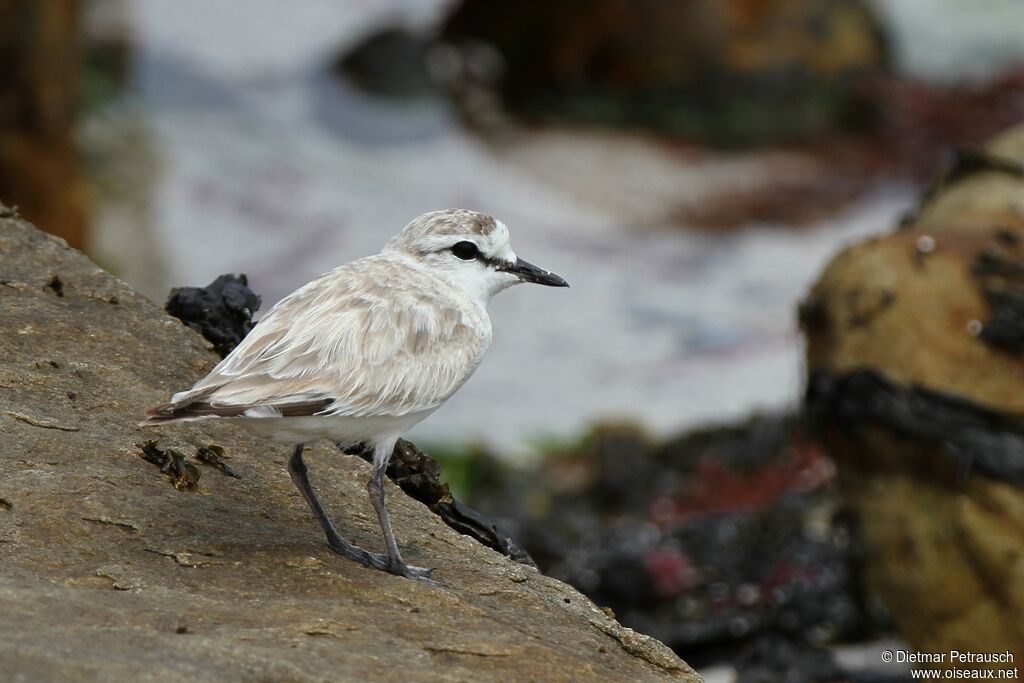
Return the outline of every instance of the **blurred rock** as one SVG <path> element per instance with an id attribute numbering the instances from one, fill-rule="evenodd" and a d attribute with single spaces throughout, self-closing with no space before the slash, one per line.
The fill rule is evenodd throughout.
<path id="1" fill-rule="evenodd" d="M 608 425 L 597 428 L 572 450 L 554 453 L 530 474 L 510 475 L 491 463 L 481 464 L 471 503 L 504 520 L 545 572 L 572 583 L 633 627 L 651 632 L 691 660 L 703 664 L 738 664 L 743 680 L 760 680 L 773 672 L 788 671 L 794 683 L 829 681 L 837 666 L 822 646 L 875 633 L 884 618 L 874 605 L 863 602 L 858 591 L 855 531 L 838 511 L 832 464 L 795 417 L 760 417 L 743 424 L 698 431 L 658 444 L 630 426 Z M 749 656 L 735 660 L 739 644 L 751 645 Z"/>
<path id="2" fill-rule="evenodd" d="M 76 0 L 54 0 L 48 3 L 29 0 L 0 0 L 0 165 L 0 201 L 18 208 L 21 214 L 44 229 L 60 236 L 74 246 L 83 247 L 86 222 L 86 191 L 81 177 L 73 129 L 78 93 L 80 3 Z"/>
<path id="3" fill-rule="evenodd" d="M 707 142 L 722 145 L 762 145 L 772 148 L 771 171 L 755 179 L 736 176 L 729 185 L 678 189 L 679 204 L 654 217 L 687 228 L 717 231 L 766 225 L 788 227 L 818 224 L 873 192 L 923 184 L 955 148 L 976 144 L 1024 118 L 1024 69 L 1008 70 L 987 81 L 939 85 L 920 82 L 888 72 L 886 40 L 861 1 L 743 1 L 670 3 L 664 0 L 634 2 L 562 0 L 552 3 L 490 3 L 468 0 L 458 3 L 437 37 L 386 27 L 336 59 L 336 70 L 357 86 L 377 95 L 412 97 L 433 90 L 452 98 L 470 126 L 501 154 L 544 139 L 564 140 L 574 134 L 566 129 L 598 124 L 627 130 L 615 135 L 659 146 L 666 154 L 692 166 L 701 162 Z M 536 122 L 567 124 L 537 128 Z"/>
<path id="4" fill-rule="evenodd" d="M 859 0 L 699 0 L 683 3 L 666 0 L 572 0 L 495 3 L 484 0 L 463 0 L 446 20 L 440 39 L 457 50 L 453 80 L 456 89 L 494 87 L 508 111 L 538 119 L 650 128 L 727 146 L 802 139 L 846 127 L 864 116 L 854 86 L 860 77 L 887 70 L 887 48 L 878 23 L 867 5 Z"/>
<path id="5" fill-rule="evenodd" d="M 413 97 L 438 92 L 431 78 L 427 65 L 430 41 L 403 29 L 395 28 L 386 28 L 365 38 L 338 59 L 334 66 L 335 71 L 351 80 L 353 84 L 371 94 L 388 97 Z"/>
<path id="6" fill-rule="evenodd" d="M 832 261 L 802 306 L 801 320 L 808 339 L 809 403 L 829 437 L 829 449 L 839 460 L 844 495 L 859 515 L 864 547 L 867 586 L 887 604 L 902 635 L 921 651 L 1024 651 L 1024 477 L 1024 392 L 1020 391 L 1024 360 L 1018 340 L 1024 337 L 1024 217 L 1024 127 L 1016 127 L 983 148 L 961 155 L 959 163 L 927 193 L 920 209 L 896 232 L 849 247 Z"/>
<path id="7" fill-rule="evenodd" d="M 404 554 L 412 561 L 436 567 L 434 586 L 367 569 L 332 554 L 286 474 L 287 449 L 260 440 L 230 424 L 199 422 L 152 430 L 135 426 L 146 407 L 193 382 L 217 362 L 203 338 L 57 240 L 41 233 L 0 207 L 0 310 L 5 311 L 0 341 L 0 644 L 0 679 L 15 681 L 456 681 L 699 681 L 695 673 L 661 643 L 621 626 L 571 587 L 510 560 L 447 528 L 437 517 L 388 482 L 389 506 Z M 364 489 L 370 466 L 323 443 L 310 449 L 312 476 L 341 530 L 361 545 L 379 549 L 379 530 Z M 201 445 L 228 459 L 239 478 L 210 473 L 206 456 L 180 489 L 135 447 L 146 438 L 159 438 L 164 454 L 142 453 L 165 465 L 177 448 L 187 473 L 188 454 Z"/>
<path id="8" fill-rule="evenodd" d="M 799 681 L 812 681 L 824 683 L 852 680 L 840 670 L 829 651 L 824 648 L 810 646 L 800 647 L 794 645 L 792 641 L 775 636 L 763 638 L 749 644 L 741 651 L 736 667 L 742 672 L 737 678 L 737 683 L 795 683 Z"/>

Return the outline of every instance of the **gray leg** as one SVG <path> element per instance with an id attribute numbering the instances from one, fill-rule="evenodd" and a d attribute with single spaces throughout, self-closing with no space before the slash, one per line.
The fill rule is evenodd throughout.
<path id="1" fill-rule="evenodd" d="M 387 546 L 389 562 L 388 571 L 394 574 L 410 578 L 429 579 L 432 569 L 406 565 L 400 554 L 385 504 L 385 495 L 383 480 L 395 443 L 395 439 L 388 442 L 374 445 L 373 473 L 367 485 L 367 489 L 372 503 L 377 513 L 383 535 Z"/>
<path id="2" fill-rule="evenodd" d="M 288 463 L 288 470 L 292 480 L 306 501 L 325 532 L 329 546 L 333 551 L 347 558 L 366 566 L 386 571 L 391 571 L 391 557 L 367 551 L 345 540 L 337 531 L 326 514 L 309 481 L 307 474 L 307 468 L 302 458 L 303 444 L 297 444 L 294 449 Z"/>

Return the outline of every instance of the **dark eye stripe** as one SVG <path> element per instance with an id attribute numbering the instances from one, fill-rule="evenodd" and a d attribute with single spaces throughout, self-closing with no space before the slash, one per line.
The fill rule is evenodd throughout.
<path id="1" fill-rule="evenodd" d="M 472 260 L 476 258 L 480 255 L 479 249 L 475 243 L 468 241 L 460 241 L 451 247 L 451 252 L 458 258 L 464 260 Z"/>

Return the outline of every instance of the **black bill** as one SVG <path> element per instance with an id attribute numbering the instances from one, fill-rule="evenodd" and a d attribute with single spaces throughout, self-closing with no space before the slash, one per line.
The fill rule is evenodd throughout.
<path id="1" fill-rule="evenodd" d="M 497 264 L 496 269 L 502 271 L 511 273 L 519 277 L 522 281 L 535 283 L 548 286 L 563 287 L 568 287 L 569 285 L 563 278 L 549 271 L 540 268 L 524 260 L 518 258 L 514 263 L 501 263 Z"/>

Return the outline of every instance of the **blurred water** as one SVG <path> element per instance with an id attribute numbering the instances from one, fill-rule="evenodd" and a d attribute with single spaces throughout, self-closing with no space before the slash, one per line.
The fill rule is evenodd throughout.
<path id="1" fill-rule="evenodd" d="M 290 290 L 342 262 L 377 251 L 385 240 L 422 211 L 457 205 L 494 213 L 510 226 L 517 253 L 568 278 L 569 291 L 523 286 L 499 296 L 492 305 L 495 343 L 475 377 L 441 410 L 411 435 L 425 441 L 482 440 L 514 453 L 540 435 L 571 435 L 599 416 L 634 417 L 662 433 L 796 403 L 801 385 L 801 344 L 795 325 L 795 305 L 831 254 L 850 239 L 889 228 L 912 200 L 905 187 L 880 192 L 833 219 L 797 232 L 766 225 L 719 236 L 683 232 L 665 217 L 684 200 L 757 181 L 786 160 L 759 156 L 708 158 L 690 157 L 638 136 L 554 131 L 523 133 L 509 140 L 485 142 L 463 131 L 450 110 L 439 102 L 412 109 L 379 104 L 328 80 L 323 68 L 340 47 L 387 18 L 428 24 L 445 1 L 313 0 L 290 4 L 286 14 L 271 0 L 218 2 L 141 0 L 128 4 L 130 29 L 137 42 L 133 98 L 91 120 L 84 136 L 113 157 L 98 208 L 95 250 L 98 259 L 160 302 L 172 285 L 204 285 L 223 272 L 245 272 L 267 307 Z"/>
<path id="2" fill-rule="evenodd" d="M 1007 68 L 1024 64 L 1024 2 L 1019 0 L 869 0 L 890 31 L 894 56 L 898 66 L 903 72 L 934 83 L 950 84 L 963 81 L 992 78 Z"/>

